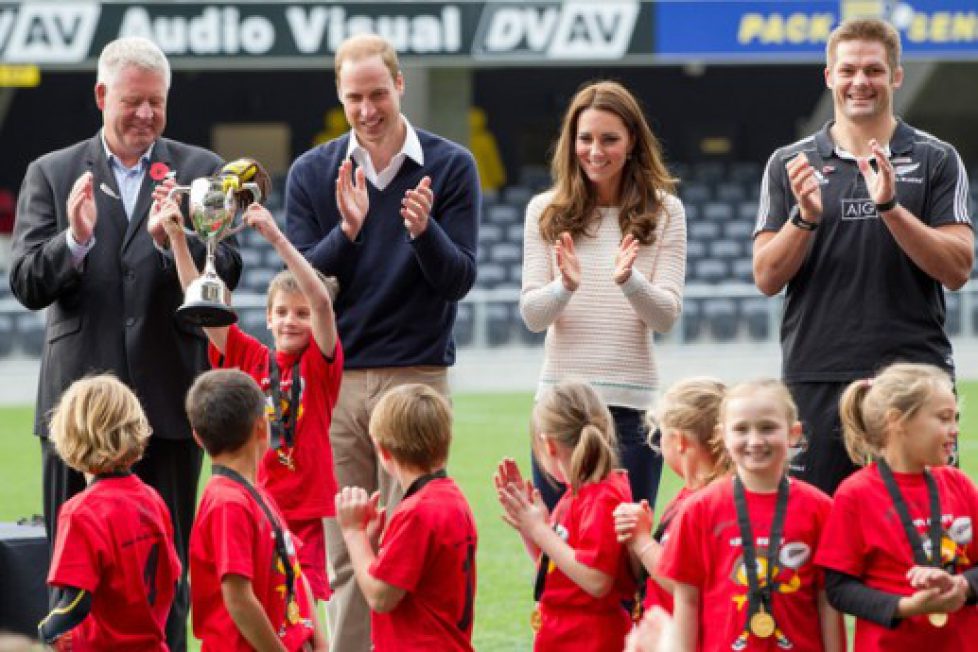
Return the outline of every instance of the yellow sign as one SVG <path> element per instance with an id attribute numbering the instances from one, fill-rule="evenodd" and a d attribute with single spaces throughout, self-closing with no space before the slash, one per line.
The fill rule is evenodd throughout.
<path id="1" fill-rule="evenodd" d="M 41 80 L 40 69 L 37 65 L 0 65 L 0 87 L 35 87 L 39 85 Z"/>
<path id="2" fill-rule="evenodd" d="M 915 43 L 933 43 L 937 44 L 952 43 L 973 43 L 978 42 L 978 12 L 962 12 L 938 11 L 930 13 L 915 10 L 906 29 L 906 37 L 908 41 Z"/>
<path id="3" fill-rule="evenodd" d="M 747 13 L 742 16 L 738 28 L 737 41 L 742 45 L 784 45 L 789 44 L 794 45 L 826 42 L 834 24 L 834 16 L 830 13 L 810 13 L 796 12 L 788 14 L 774 13 L 765 15 L 758 13 Z"/>

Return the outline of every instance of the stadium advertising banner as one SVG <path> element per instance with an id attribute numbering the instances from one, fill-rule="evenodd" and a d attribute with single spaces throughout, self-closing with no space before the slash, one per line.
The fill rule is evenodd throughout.
<path id="1" fill-rule="evenodd" d="M 179 68 L 267 67 L 320 67 L 346 37 L 358 32 L 373 31 L 387 37 L 406 58 L 423 57 L 427 65 L 488 66 L 518 64 L 615 62 L 628 65 L 698 61 L 721 62 L 820 61 L 829 32 L 843 18 L 854 15 L 884 16 L 901 30 L 907 58 L 978 59 L 978 4 L 973 0 L 800 0 L 776 2 L 768 0 L 722 0 L 649 2 L 645 0 L 531 0 L 432 2 L 303 2 L 125 3 L 76 0 L 0 3 L 0 64 L 30 64 L 50 69 L 91 69 L 104 44 L 117 37 L 139 35 L 155 40 Z"/>
<path id="2" fill-rule="evenodd" d="M 207 66 L 209 61 L 219 65 L 260 65 L 262 61 L 322 67 L 324 55 L 331 55 L 344 39 L 357 32 L 372 31 L 387 37 L 404 57 L 423 56 L 434 65 L 457 63 L 508 61 L 547 61 L 614 60 L 640 53 L 647 57 L 651 52 L 651 5 L 637 0 L 572 0 L 568 2 L 515 2 L 239 3 L 156 3 L 120 4 L 63 0 L 56 3 L 39 1 L 0 5 L 0 63 L 31 63 L 56 68 L 90 67 L 106 43 L 121 36 L 145 36 L 155 41 L 181 67 L 180 57 L 192 57 L 193 67 Z"/>
<path id="3" fill-rule="evenodd" d="M 904 59 L 978 59 L 978 3 L 973 0 L 857 0 L 827 1 L 823 0 L 775 2 L 760 0 L 709 0 L 694 2 L 656 2 L 654 16 L 654 57 L 660 61 L 700 61 L 734 62 L 823 61 L 826 42 L 831 31 L 842 20 L 852 17 L 881 17 L 892 23 L 901 34 Z"/>

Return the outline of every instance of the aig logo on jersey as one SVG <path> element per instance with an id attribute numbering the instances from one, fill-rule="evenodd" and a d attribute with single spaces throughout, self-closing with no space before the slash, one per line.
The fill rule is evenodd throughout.
<path id="1" fill-rule="evenodd" d="M 617 59 L 626 54 L 640 9 L 638 0 L 607 0 L 595 1 L 573 0 L 557 4 L 551 2 L 487 3 L 480 20 L 472 50 L 473 56 L 481 59 L 512 58 L 577 59 L 582 58 Z"/>
<path id="2" fill-rule="evenodd" d="M 842 220 L 859 220 L 874 219 L 878 218 L 878 214 L 876 210 L 874 202 L 868 198 L 860 198 L 856 199 L 844 198 L 841 201 L 841 212 Z"/>

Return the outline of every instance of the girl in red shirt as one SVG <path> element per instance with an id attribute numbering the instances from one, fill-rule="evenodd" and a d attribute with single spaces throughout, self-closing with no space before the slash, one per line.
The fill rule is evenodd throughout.
<path id="1" fill-rule="evenodd" d="M 831 499 L 813 486 L 787 476 L 786 469 L 789 447 L 802 435 L 793 400 L 784 385 L 772 379 L 739 384 L 729 390 L 721 403 L 719 422 L 725 447 L 737 471 L 733 477 L 712 483 L 688 499 L 659 558 L 658 574 L 672 580 L 677 649 L 684 652 L 734 650 L 815 652 L 844 650 L 841 618 L 827 603 L 820 571 L 813 562 L 823 525 L 831 508 Z"/>
<path id="2" fill-rule="evenodd" d="M 726 390 L 724 383 L 712 378 L 700 377 L 681 381 L 672 386 L 662 397 L 649 424 L 649 431 L 662 433 L 659 445 L 663 459 L 671 470 L 685 481 L 682 489 L 665 508 L 656 531 L 652 531 L 652 510 L 645 499 L 638 503 L 623 503 L 614 510 L 615 525 L 619 540 L 627 545 L 633 559 L 649 574 L 643 605 L 645 611 L 657 605 L 671 615 L 673 609 L 672 584 L 666 579 L 653 574 L 664 543 L 669 537 L 670 529 L 684 502 L 696 491 L 729 472 L 730 462 L 724 448 L 721 434 L 717 427 L 720 404 Z"/>
<path id="3" fill-rule="evenodd" d="M 623 604 L 633 598 L 635 587 L 624 546 L 616 540 L 613 511 L 620 503 L 632 501 L 626 472 L 614 469 L 618 464 L 614 426 L 607 407 L 589 384 L 563 381 L 543 395 L 533 411 L 533 451 L 538 462 L 549 474 L 569 487 L 550 515 L 538 492 L 521 474 L 512 458 L 501 461 L 494 479 L 505 520 L 520 533 L 531 557 L 538 563 L 535 597 L 539 604 L 530 621 L 536 631 L 534 650 L 572 650 L 576 652 L 620 652 L 631 625 L 630 613 Z"/>
<path id="4" fill-rule="evenodd" d="M 950 376 L 935 366 L 903 363 L 889 366 L 875 378 L 853 382 L 843 394 L 840 405 L 846 447 L 854 463 L 867 465 L 840 484 L 815 563 L 825 568 L 829 599 L 838 609 L 856 616 L 855 650 L 978 650 L 978 612 L 974 606 L 978 584 L 978 548 L 973 535 L 973 523 L 978 514 L 978 489 L 962 472 L 947 465 L 958 433 L 956 401 Z"/>

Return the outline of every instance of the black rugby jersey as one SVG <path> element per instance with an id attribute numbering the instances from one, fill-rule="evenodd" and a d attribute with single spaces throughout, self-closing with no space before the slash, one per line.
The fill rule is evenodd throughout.
<path id="1" fill-rule="evenodd" d="M 847 381 L 869 375 L 894 360 L 933 363 L 953 373 L 951 347 L 945 331 L 945 303 L 942 285 L 919 269 L 898 245 L 876 211 L 854 157 L 836 148 L 829 133 L 831 122 L 811 136 L 774 152 L 763 175 L 755 233 L 781 230 L 795 202 L 784 166 L 801 151 L 814 167 L 821 189 L 823 215 L 804 263 L 787 286 L 781 333 L 784 379 L 788 382 Z M 968 182 L 965 168 L 955 148 L 899 120 L 890 143 L 890 160 L 896 172 L 896 193 L 900 204 L 929 226 L 971 223 L 968 213 Z"/>

